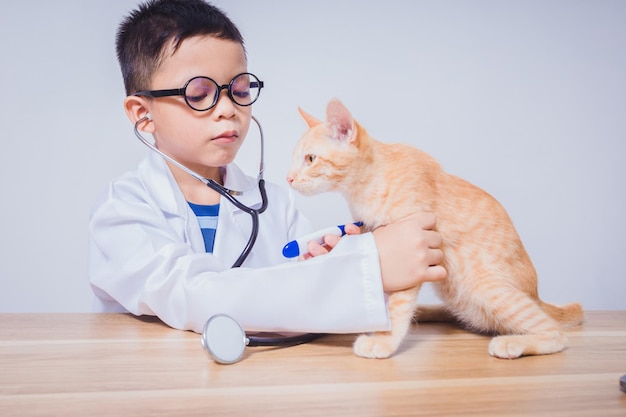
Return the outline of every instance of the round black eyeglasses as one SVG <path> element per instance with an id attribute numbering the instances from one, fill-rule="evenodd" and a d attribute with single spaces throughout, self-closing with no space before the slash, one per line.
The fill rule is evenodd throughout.
<path id="1" fill-rule="evenodd" d="M 216 83 L 213 79 L 203 76 L 198 76 L 191 79 L 181 88 L 177 89 L 155 90 L 148 90 L 138 92 L 132 95 L 152 97 L 183 96 L 187 105 L 192 109 L 198 111 L 207 111 L 216 105 L 222 90 L 227 90 L 229 98 L 236 104 L 240 106 L 250 106 L 257 100 L 260 94 L 260 90 L 264 87 L 264 83 L 251 73 L 242 73 L 235 76 L 228 84 L 220 85 Z"/>

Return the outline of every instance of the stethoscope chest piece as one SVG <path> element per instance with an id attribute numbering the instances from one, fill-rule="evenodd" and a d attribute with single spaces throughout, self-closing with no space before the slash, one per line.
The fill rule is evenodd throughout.
<path id="1" fill-rule="evenodd" d="M 203 347 L 209 354 L 215 362 L 222 364 L 231 364 L 239 361 L 242 357 L 248 342 L 245 332 L 238 322 L 228 315 L 223 314 L 219 314 L 211 317 L 205 324 L 201 338 L 201 343 Z"/>

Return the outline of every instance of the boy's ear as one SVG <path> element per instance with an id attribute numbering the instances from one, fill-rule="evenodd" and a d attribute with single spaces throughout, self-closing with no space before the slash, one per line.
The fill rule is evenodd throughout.
<path id="1" fill-rule="evenodd" d="M 150 116 L 146 98 L 134 96 L 127 96 L 124 101 L 124 108 L 128 118 L 134 125 L 139 120 L 145 117 L 149 118 L 138 125 L 138 129 L 147 133 L 154 133 L 154 124 Z"/>

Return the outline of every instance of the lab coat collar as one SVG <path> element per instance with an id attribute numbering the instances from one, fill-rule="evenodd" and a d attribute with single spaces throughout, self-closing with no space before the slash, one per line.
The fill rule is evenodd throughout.
<path id="1" fill-rule="evenodd" d="M 149 152 L 146 158 L 139 165 L 139 174 L 146 187 L 150 192 L 158 207 L 165 212 L 171 214 L 181 215 L 181 208 L 186 202 L 183 195 L 170 170 L 162 157 L 153 152 Z"/>
<path id="2" fill-rule="evenodd" d="M 172 214 L 182 215 L 187 212 L 187 203 L 169 168 L 163 158 L 154 152 L 150 152 L 146 159 L 143 160 L 139 167 L 139 171 L 142 179 L 153 193 L 153 196 L 160 208 L 165 212 Z M 262 202 L 256 179 L 246 175 L 236 164 L 232 163 L 224 168 L 223 175 L 226 188 L 239 191 L 245 191 L 243 195 L 235 197 L 245 205 L 249 207 L 256 208 L 260 207 Z M 233 207 L 233 213 L 241 210 Z M 221 197 L 221 203 L 224 203 L 224 197 Z"/>
<path id="3" fill-rule="evenodd" d="M 231 190 L 244 192 L 243 195 L 234 196 L 245 205 L 252 208 L 258 208 L 262 205 L 262 200 L 260 192 L 258 188 L 258 182 L 256 178 L 253 178 L 247 175 L 235 164 L 231 163 L 225 167 L 223 171 L 224 185 L 227 188 Z"/>

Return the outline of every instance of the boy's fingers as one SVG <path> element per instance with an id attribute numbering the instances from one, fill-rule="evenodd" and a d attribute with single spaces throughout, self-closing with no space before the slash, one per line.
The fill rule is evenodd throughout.
<path id="1" fill-rule="evenodd" d="M 349 224 L 346 224 L 344 229 L 346 233 L 346 234 L 353 235 L 362 233 L 360 227 L 357 226 L 352 223 L 347 223 Z"/>
<path id="2" fill-rule="evenodd" d="M 336 244 L 340 241 L 341 237 L 334 235 L 326 235 L 324 238 L 324 243 L 330 247 L 330 248 L 334 248 Z"/>
<path id="3" fill-rule="evenodd" d="M 330 234 L 325 236 L 324 237 L 324 244 L 320 244 L 315 241 L 308 242 L 307 247 L 307 253 L 303 257 L 304 260 L 314 257 L 326 254 L 335 247 L 342 237 Z M 350 223 L 345 226 L 345 233 L 351 235 L 360 234 L 361 232 L 360 228 L 354 224 Z"/>
<path id="4" fill-rule="evenodd" d="M 427 256 L 427 260 L 429 265 L 432 266 L 440 265 L 444 258 L 443 251 L 439 249 L 430 249 Z"/>
<path id="5" fill-rule="evenodd" d="M 433 249 L 440 248 L 443 242 L 443 240 L 441 234 L 437 232 L 433 231 L 427 231 L 427 233 L 425 236 L 425 240 L 428 245 L 428 247 Z"/>
<path id="6" fill-rule="evenodd" d="M 443 280 L 447 278 L 447 271 L 443 266 L 439 265 L 435 265 L 428 268 L 428 270 L 424 273 L 423 278 L 424 281 L 432 282 L 437 281 Z"/>
<path id="7" fill-rule="evenodd" d="M 447 271 L 441 265 L 437 265 L 429 268 L 424 277 L 424 280 L 427 281 L 434 282 L 443 280 L 447 278 Z"/>
<path id="8" fill-rule="evenodd" d="M 310 255 L 314 257 L 322 255 L 328 253 L 328 249 L 318 243 L 314 241 L 310 241 L 307 246 L 307 249 Z"/>

